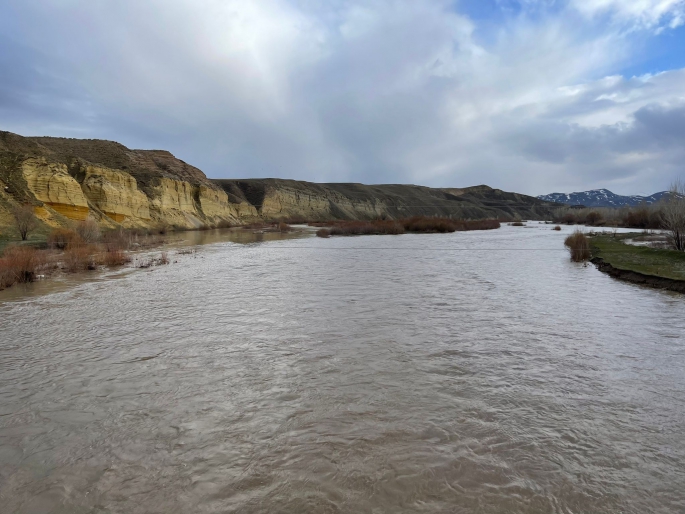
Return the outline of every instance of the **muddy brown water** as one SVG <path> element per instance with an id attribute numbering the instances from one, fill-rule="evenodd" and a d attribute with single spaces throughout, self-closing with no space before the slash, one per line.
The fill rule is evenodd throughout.
<path id="1" fill-rule="evenodd" d="M 564 235 L 545 225 L 468 233 L 319 239 L 312 237 L 256 242 L 215 239 L 192 255 L 172 255 L 175 265 L 116 273 L 50 288 L 44 284 L 0 297 L 0 511 L 10 513 L 335 513 L 685 513 L 685 296 L 619 282 L 593 268 L 571 263 L 562 246 Z"/>

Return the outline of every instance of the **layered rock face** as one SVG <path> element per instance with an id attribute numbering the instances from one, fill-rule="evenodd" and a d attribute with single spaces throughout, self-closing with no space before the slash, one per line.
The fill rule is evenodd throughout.
<path id="1" fill-rule="evenodd" d="M 151 220 L 149 199 L 137 186 L 137 181 L 130 174 L 97 166 L 85 166 L 85 174 L 81 186 L 86 197 L 103 213 L 117 223 L 122 223 L 128 219 Z"/>
<path id="2" fill-rule="evenodd" d="M 236 224 L 259 217 L 256 209 L 248 202 L 234 197 L 232 202 L 222 188 L 208 180 L 200 170 L 187 164 L 165 151 L 130 150 L 120 144 L 108 141 L 49 138 L 26 138 L 6 132 L 0 134 L 0 178 L 8 195 L 8 202 L 32 203 L 38 215 L 48 224 L 64 224 L 71 220 L 83 220 L 90 216 L 109 226 L 152 226 L 167 224 L 187 228 L 197 228 L 207 225 L 213 225 L 223 220 Z"/>
<path id="3" fill-rule="evenodd" d="M 420 215 L 473 219 L 514 217 L 541 219 L 547 217 L 558 205 L 535 198 L 481 186 L 461 189 L 438 189 L 409 185 L 320 184 L 280 179 L 208 180 L 203 172 L 163 150 L 131 150 L 115 142 L 56 138 L 28 138 L 0 131 L 0 223 L 6 225 L 11 204 L 30 203 L 43 221 L 49 225 L 66 225 L 72 220 L 83 220 L 91 216 L 106 226 L 153 227 L 164 224 L 187 228 L 213 226 L 222 221 L 238 224 L 259 220 L 298 219 L 310 220 L 399 218 Z"/>
<path id="4" fill-rule="evenodd" d="M 68 173 L 67 166 L 61 163 L 49 162 L 44 158 L 29 158 L 22 163 L 21 172 L 29 190 L 34 195 L 36 199 L 57 212 L 71 219 L 78 220 L 84 220 L 88 217 L 89 211 L 88 203 L 79 183 Z"/>
<path id="5" fill-rule="evenodd" d="M 230 195 L 234 195 L 252 204 L 264 219 L 299 218 L 310 220 L 399 218 L 415 216 L 442 216 L 464 219 L 509 218 L 516 216 L 531 219 L 546 219 L 558 205 L 515 193 L 510 193 L 484 186 L 459 189 L 439 189 L 410 185 L 369 185 L 346 183 L 317 184 L 299 181 L 276 179 L 249 179 L 245 180 L 215 180 Z"/>

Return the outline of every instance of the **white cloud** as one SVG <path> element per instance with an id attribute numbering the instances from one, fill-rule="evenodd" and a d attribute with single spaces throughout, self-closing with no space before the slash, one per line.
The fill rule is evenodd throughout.
<path id="1" fill-rule="evenodd" d="M 635 24 L 639 27 L 648 28 L 658 26 L 664 23 L 672 28 L 682 25 L 685 11 L 685 0 L 569 0 L 572 6 L 588 17 L 592 17 L 609 14 L 619 21 Z"/>
<path id="2" fill-rule="evenodd" d="M 15 39 L 16 80 L 0 85 L 0 111 L 9 131 L 114 138 L 130 146 L 155 146 L 169 149 L 213 176 L 278 176 L 322 181 L 409 182 L 443 186 L 482 183 L 531 193 L 604 186 L 622 192 L 665 187 L 677 172 L 683 144 L 658 130 L 660 126 L 678 132 L 685 88 L 685 71 L 627 79 L 614 72 L 631 59 L 631 43 L 622 28 L 589 27 L 552 12 L 537 17 L 515 16 L 498 28 L 492 40 L 485 42 L 475 36 L 477 25 L 444 0 L 409 1 L 389 0 L 324 2 L 273 0 L 162 0 L 113 2 L 9 0 L 15 13 L 12 29 L 3 26 L 0 6 L 0 30 Z M 606 14 L 634 21 L 672 19 L 682 2 L 573 1 L 588 19 Z M 47 91 L 35 74 L 37 63 L 48 68 L 51 86 Z M 659 132 L 663 145 L 648 135 Z M 61 105 L 59 112 L 46 108 L 48 104 Z"/>

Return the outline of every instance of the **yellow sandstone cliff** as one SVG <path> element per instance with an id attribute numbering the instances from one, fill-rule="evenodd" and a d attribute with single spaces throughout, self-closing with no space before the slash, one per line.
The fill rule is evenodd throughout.
<path id="1" fill-rule="evenodd" d="M 128 220 L 151 220 L 148 196 L 138 189 L 136 180 L 130 174 L 97 166 L 86 166 L 85 175 L 81 187 L 88 200 L 104 214 L 117 223 L 122 223 Z"/>
<path id="2" fill-rule="evenodd" d="M 88 217 L 89 211 L 88 203 L 79 183 L 69 174 L 66 165 L 48 161 L 44 158 L 29 158 L 22 163 L 21 170 L 24 179 L 29 190 L 36 199 L 60 214 L 74 220 L 84 220 Z"/>
<path id="3" fill-rule="evenodd" d="M 258 218 L 257 209 L 246 200 L 229 197 L 221 187 L 209 181 L 203 173 L 165 151 L 130 150 L 117 143 L 107 141 L 52 138 L 28 138 L 0 131 L 0 184 L 3 188 L 0 200 L 0 224 L 8 225 L 10 206 L 20 203 L 32 204 L 38 217 L 47 225 L 59 226 L 91 217 L 105 226 L 155 227 L 161 224 L 187 228 L 214 226 L 222 222 L 240 223 Z"/>

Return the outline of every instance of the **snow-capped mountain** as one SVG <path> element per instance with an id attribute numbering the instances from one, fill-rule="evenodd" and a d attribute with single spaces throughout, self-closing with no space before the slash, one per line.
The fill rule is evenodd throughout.
<path id="1" fill-rule="evenodd" d="M 652 204 L 657 202 L 669 194 L 666 190 L 649 196 L 624 196 L 618 195 L 606 189 L 600 189 L 582 192 L 576 192 L 568 194 L 562 193 L 554 193 L 537 197 L 542 200 L 572 205 L 583 205 L 587 207 L 632 207 L 644 204 Z"/>

